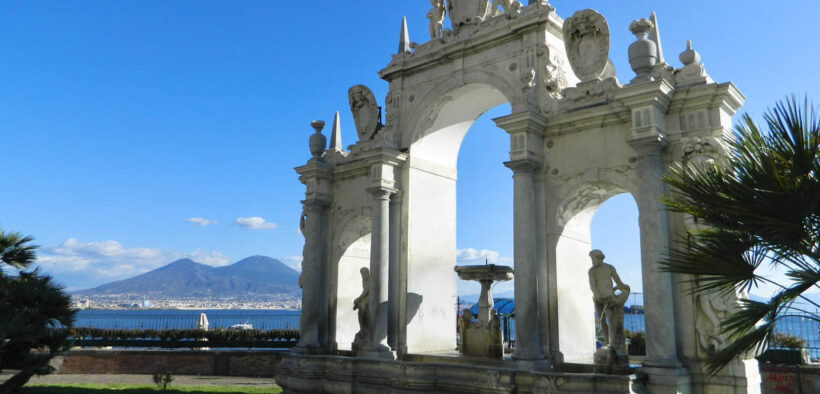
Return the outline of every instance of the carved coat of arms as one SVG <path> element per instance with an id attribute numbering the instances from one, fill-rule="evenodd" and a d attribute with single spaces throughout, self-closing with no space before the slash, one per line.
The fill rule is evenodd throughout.
<path id="1" fill-rule="evenodd" d="M 377 103 L 371 90 L 363 85 L 355 85 L 348 90 L 349 102 L 357 132 L 359 140 L 366 140 L 372 138 L 379 126 L 379 111 Z"/>
<path id="2" fill-rule="evenodd" d="M 608 63 L 608 57 L 610 46 L 610 35 L 607 22 L 602 15 L 591 9 L 577 11 L 572 17 L 565 20 L 563 27 L 563 34 L 566 51 L 571 67 L 578 78 L 582 81 L 587 81 L 604 76 Z"/>
<path id="3" fill-rule="evenodd" d="M 454 29 L 461 25 L 469 23 L 475 20 L 482 20 L 490 14 L 491 8 L 490 0 L 448 0 L 448 8 L 450 20 Z"/>

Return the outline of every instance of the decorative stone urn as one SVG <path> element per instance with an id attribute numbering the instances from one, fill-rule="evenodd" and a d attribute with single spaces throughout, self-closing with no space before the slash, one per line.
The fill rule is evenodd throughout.
<path id="1" fill-rule="evenodd" d="M 313 159 L 317 161 L 321 160 L 321 156 L 324 151 L 327 144 L 327 138 L 321 133 L 325 125 L 325 121 L 318 120 L 316 121 L 312 121 L 311 124 L 315 131 L 315 133 L 310 136 L 309 141 L 309 148 Z"/>
<path id="2" fill-rule="evenodd" d="M 637 75 L 631 82 L 646 82 L 652 80 L 651 75 L 653 67 L 657 64 L 658 58 L 658 48 L 656 43 L 646 38 L 647 34 L 652 30 L 653 26 L 651 22 L 645 18 L 633 21 L 629 27 L 630 31 L 636 35 L 636 41 L 630 45 L 628 51 L 629 61 L 632 69 Z"/>
<path id="3" fill-rule="evenodd" d="M 465 309 L 459 321 L 458 327 L 460 343 L 459 348 L 460 354 L 466 356 L 480 357 L 503 358 L 503 344 L 499 317 L 493 308 L 493 300 L 491 292 L 492 284 L 497 281 L 507 281 L 513 279 L 513 269 L 508 266 L 500 266 L 492 264 L 457 267 L 454 268 L 461 280 L 477 280 L 481 285 L 478 315 L 474 317 L 478 320 L 473 322 L 473 316 L 469 309 Z"/>

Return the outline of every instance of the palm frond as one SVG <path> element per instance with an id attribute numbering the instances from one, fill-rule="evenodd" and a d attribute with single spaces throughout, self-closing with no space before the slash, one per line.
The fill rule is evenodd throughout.
<path id="1" fill-rule="evenodd" d="M 757 284 L 772 284 L 780 290 L 765 303 L 744 299 L 739 301 L 739 309 L 721 323 L 721 331 L 729 340 L 728 344 L 705 360 L 710 372 L 715 373 L 737 357 L 764 350 L 773 336 L 779 317 L 796 308 L 796 300 L 808 300 L 801 294 L 820 283 L 820 121 L 814 106 L 806 98 L 801 103 L 793 96 L 767 111 L 763 118 L 766 129 L 761 128 L 749 115 L 743 115 L 732 135 L 725 139 L 728 155 L 718 163 L 682 164 L 672 166 L 662 180 L 671 187 L 661 201 L 671 211 L 690 215 L 708 229 L 690 234 L 683 246 L 669 251 L 661 264 L 664 271 L 692 275 L 693 293 L 726 293 L 752 290 Z M 766 263 L 785 274 L 789 283 L 780 283 L 756 273 L 757 268 Z"/>

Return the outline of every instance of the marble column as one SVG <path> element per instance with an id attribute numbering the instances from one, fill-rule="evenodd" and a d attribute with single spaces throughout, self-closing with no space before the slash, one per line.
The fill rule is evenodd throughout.
<path id="1" fill-rule="evenodd" d="M 388 308 L 389 260 L 390 232 L 390 196 L 394 191 L 381 187 L 367 189 L 372 194 L 372 211 L 370 271 L 370 286 L 368 303 L 369 321 L 369 339 L 362 352 L 362 357 L 393 358 L 393 354 L 387 344 Z"/>
<path id="2" fill-rule="evenodd" d="M 538 164 L 528 160 L 518 160 L 505 163 L 513 172 L 514 186 L 514 260 L 515 278 L 514 289 L 516 316 L 516 348 L 512 358 L 523 360 L 539 360 L 544 358 L 540 348 L 539 333 L 537 245 L 536 238 L 536 215 L 534 191 L 534 173 Z"/>
<path id="3" fill-rule="evenodd" d="M 325 214 L 328 202 L 320 200 L 307 200 L 302 202 L 304 207 L 305 221 L 305 242 L 300 283 L 302 287 L 302 309 L 300 317 L 300 341 L 292 350 L 296 353 L 314 354 L 322 353 L 326 342 L 325 317 L 326 315 L 324 261 L 325 236 L 323 226 L 325 219 Z"/>
<path id="4" fill-rule="evenodd" d="M 665 169 L 662 155 L 663 139 L 656 135 L 635 139 L 629 141 L 638 154 L 637 172 L 638 192 L 635 196 L 639 211 L 639 220 L 644 299 L 649 301 L 644 304 L 644 314 L 646 330 L 646 357 L 643 366 L 674 368 L 681 366 L 677 356 L 674 305 L 674 289 L 671 273 L 660 271 L 659 261 L 662 254 L 669 246 L 669 236 L 666 211 L 659 200 L 665 189 L 663 183 L 660 179 Z"/>
<path id="5" fill-rule="evenodd" d="M 396 193 L 391 196 L 390 202 L 389 259 L 389 277 L 388 281 L 389 285 L 388 302 L 388 344 L 394 352 L 402 352 L 402 345 L 400 339 L 400 331 L 404 329 L 401 325 L 401 310 L 404 303 L 402 299 L 403 295 L 402 288 L 402 272 L 400 258 L 401 193 Z"/>

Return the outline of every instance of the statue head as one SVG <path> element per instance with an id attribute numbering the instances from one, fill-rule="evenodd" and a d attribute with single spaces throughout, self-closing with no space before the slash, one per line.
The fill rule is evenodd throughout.
<path id="1" fill-rule="evenodd" d="M 360 272 L 363 280 L 369 280 L 370 275 L 369 270 L 367 267 L 364 267 L 360 269 Z"/>
<path id="2" fill-rule="evenodd" d="M 602 263 L 605 257 L 604 253 L 600 250 L 599 249 L 595 249 L 590 252 L 589 255 L 592 261 L 593 266 L 596 266 Z"/>

